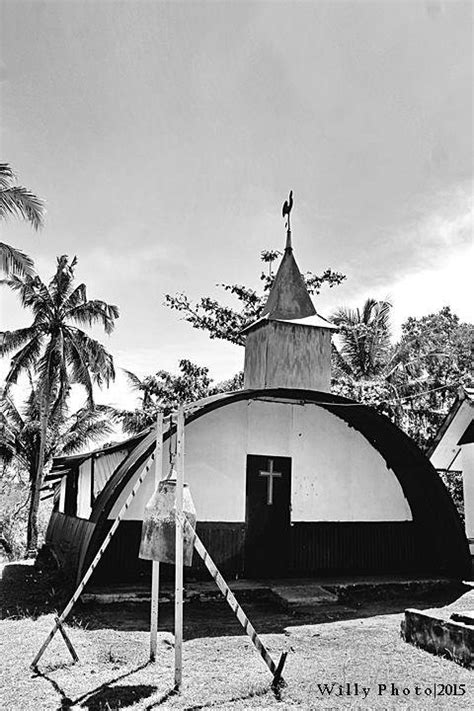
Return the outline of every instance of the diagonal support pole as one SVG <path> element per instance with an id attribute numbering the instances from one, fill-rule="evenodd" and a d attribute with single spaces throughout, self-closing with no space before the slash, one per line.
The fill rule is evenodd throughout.
<path id="1" fill-rule="evenodd" d="M 283 681 L 281 674 L 287 657 L 287 652 L 282 652 L 278 665 L 276 665 L 268 651 L 258 635 L 256 631 L 213 561 L 202 542 L 186 517 L 182 514 L 181 519 L 182 527 L 188 527 L 194 536 L 194 545 L 195 549 L 200 556 L 212 577 L 240 623 L 264 661 L 273 676 L 272 687 L 280 685 Z"/>
<path id="2" fill-rule="evenodd" d="M 64 640 L 68 649 L 70 652 L 74 662 L 80 661 L 76 652 L 68 635 L 67 634 L 63 624 L 57 616 L 54 617 L 55 621 Z"/>
<path id="3" fill-rule="evenodd" d="M 151 601 L 150 638 L 150 661 L 156 661 L 159 605 L 159 593 L 160 565 L 159 561 L 152 560 L 152 578 Z M 156 428 L 155 473 L 155 490 L 162 478 L 162 460 L 163 438 L 163 413 L 160 408 L 157 415 Z"/>
<path id="4" fill-rule="evenodd" d="M 144 480 L 151 466 L 151 462 L 143 469 L 142 473 L 136 482 L 132 490 L 128 496 L 112 526 L 89 567 L 78 586 L 73 596 L 59 617 L 55 619 L 55 623 L 43 644 L 29 667 L 36 669 L 38 663 L 56 633 L 70 613 L 74 605 L 80 596 L 84 588 L 109 544 L 119 524 Z M 154 452 L 149 458 L 154 461 Z"/>
<path id="5" fill-rule="evenodd" d="M 175 691 L 180 692 L 182 683 L 182 657 L 183 633 L 183 526 L 176 524 L 175 529 L 175 679 Z M 183 406 L 179 406 L 177 417 L 176 444 L 176 462 L 177 466 L 176 497 L 175 505 L 177 521 L 183 521 L 183 497 L 184 475 L 184 453 L 185 419 Z"/>

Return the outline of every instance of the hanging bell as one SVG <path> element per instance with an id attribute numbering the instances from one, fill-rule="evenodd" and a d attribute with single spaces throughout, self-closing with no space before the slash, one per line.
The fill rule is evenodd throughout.
<path id="1" fill-rule="evenodd" d="M 175 560 L 176 535 L 175 531 L 176 515 L 176 479 L 164 479 L 158 483 L 154 493 L 146 505 L 143 519 L 141 543 L 139 553 L 139 558 L 174 564 Z M 196 523 L 196 512 L 188 485 L 184 483 L 183 492 L 183 513 L 191 524 L 192 528 L 195 529 Z M 194 546 L 194 535 L 186 525 L 183 532 L 183 562 L 185 566 L 191 566 Z"/>

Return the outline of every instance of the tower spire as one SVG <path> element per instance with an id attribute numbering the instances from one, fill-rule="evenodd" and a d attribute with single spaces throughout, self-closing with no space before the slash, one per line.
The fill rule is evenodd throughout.
<path id="1" fill-rule="evenodd" d="M 291 232 L 290 215 L 293 205 L 293 192 L 291 189 L 290 191 L 288 200 L 284 202 L 282 209 L 282 215 L 284 218 L 287 217 L 286 222 L 286 228 L 287 230 L 286 235 L 286 239 L 285 252 L 292 251 Z"/>

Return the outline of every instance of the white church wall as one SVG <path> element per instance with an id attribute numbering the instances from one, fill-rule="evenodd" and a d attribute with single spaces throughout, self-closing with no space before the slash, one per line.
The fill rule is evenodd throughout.
<path id="1" fill-rule="evenodd" d="M 410 507 L 394 472 L 388 468 L 384 459 L 358 431 L 350 427 L 342 420 L 312 403 L 302 406 L 294 405 L 292 468 L 294 472 L 292 498 L 292 518 L 293 522 L 304 521 L 394 521 L 412 520 Z"/>
<path id="2" fill-rule="evenodd" d="M 91 512 L 91 490 L 92 486 L 91 479 L 91 474 L 92 460 L 89 458 L 79 466 L 78 479 L 77 502 L 77 517 L 89 519 Z"/>
<path id="3" fill-rule="evenodd" d="M 187 425 L 185 436 L 185 480 L 190 485 L 199 521 L 245 522 L 246 454 L 292 457 L 292 521 L 393 521 L 412 520 L 410 508 L 395 474 L 386 466 L 386 462 L 361 434 L 330 413 L 316 406 L 264 401 L 242 401 L 217 409 Z M 145 505 L 153 493 L 155 473 L 151 469 L 126 515 L 126 519 L 141 520 Z M 114 505 L 110 517 L 115 518 L 137 478 L 138 472 Z M 163 453 L 163 471 L 167 473 L 169 466 L 168 442 Z"/>
<path id="4" fill-rule="evenodd" d="M 247 451 L 247 402 L 244 401 L 220 408 L 186 425 L 185 440 L 185 481 L 190 486 L 199 519 L 203 521 L 245 521 L 245 474 Z M 147 475 L 125 516 L 125 520 L 138 520 L 142 518 L 145 507 L 153 492 L 155 476 L 153 466 Z M 109 518 L 115 518 L 139 475 L 129 482 L 113 507 Z M 169 440 L 163 449 L 163 475 L 169 472 Z M 174 436 L 170 446 L 174 449 Z"/>

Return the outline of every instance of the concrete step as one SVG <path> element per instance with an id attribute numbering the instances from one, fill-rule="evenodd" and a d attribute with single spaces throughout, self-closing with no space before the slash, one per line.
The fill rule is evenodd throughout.
<path id="1" fill-rule="evenodd" d="M 369 577 L 365 579 L 344 579 L 328 581 L 321 579 L 248 580 L 244 579 L 229 581 L 229 585 L 240 602 L 266 600 L 276 602 L 286 609 L 303 612 L 315 606 L 358 603 L 362 601 L 392 599 L 457 589 L 464 587 L 460 581 L 439 578 L 399 579 Z M 85 603 L 112 604 L 121 603 L 145 603 L 151 601 L 151 586 L 148 582 L 135 585 L 112 585 L 108 587 L 90 587 L 81 597 L 81 601 Z M 222 596 L 214 581 L 196 581 L 185 583 L 184 602 L 204 602 L 221 600 Z M 171 603 L 174 599 L 174 586 L 168 580 L 160 586 L 160 603 Z"/>
<path id="2" fill-rule="evenodd" d="M 296 611 L 303 612 L 317 605 L 338 604 L 338 595 L 317 584 L 295 585 L 276 585 L 271 588 L 273 594 L 281 603 L 286 609 Z"/>

